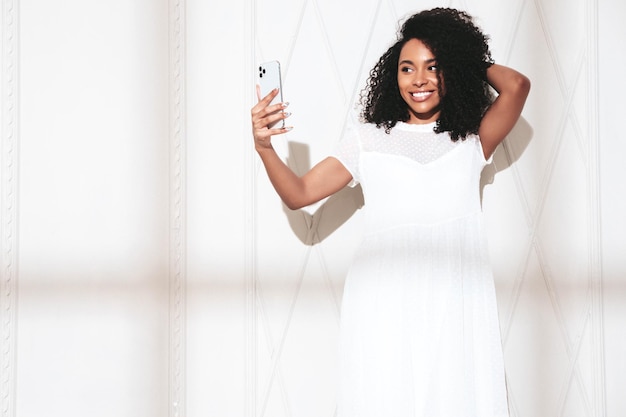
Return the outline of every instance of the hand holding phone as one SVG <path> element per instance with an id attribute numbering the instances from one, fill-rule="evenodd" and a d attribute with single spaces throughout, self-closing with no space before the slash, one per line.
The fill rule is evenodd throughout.
<path id="1" fill-rule="evenodd" d="M 275 97 L 270 104 L 271 105 L 283 102 L 282 83 L 280 64 L 278 61 L 268 61 L 270 62 L 265 62 L 259 65 L 257 77 L 260 88 L 260 98 L 266 97 L 272 90 L 277 89 L 279 93 Z M 269 128 L 280 127 L 281 128 L 285 126 L 284 120 L 281 120 Z"/>

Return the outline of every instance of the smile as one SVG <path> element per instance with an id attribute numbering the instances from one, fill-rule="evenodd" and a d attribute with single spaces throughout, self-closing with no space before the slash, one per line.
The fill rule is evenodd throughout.
<path id="1" fill-rule="evenodd" d="M 421 92 L 416 92 L 410 93 L 414 100 L 417 101 L 424 101 L 430 97 L 434 92 L 432 91 L 419 91 Z"/>

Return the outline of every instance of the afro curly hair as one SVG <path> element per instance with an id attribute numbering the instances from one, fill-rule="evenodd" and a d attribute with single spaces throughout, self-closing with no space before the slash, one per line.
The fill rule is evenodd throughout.
<path id="1" fill-rule="evenodd" d="M 398 60 L 403 47 L 410 39 L 418 39 L 428 47 L 437 59 L 438 69 L 440 104 L 441 112 L 434 131 L 438 133 L 449 132 L 452 140 L 465 139 L 468 134 L 477 134 L 481 119 L 494 98 L 486 78 L 487 69 L 493 62 L 488 45 L 489 38 L 474 24 L 471 16 L 465 12 L 449 8 L 435 8 L 417 13 L 406 20 L 399 31 L 397 42 L 384 53 L 370 72 L 366 87 L 361 93 L 361 118 L 364 122 L 373 123 L 379 128 L 383 127 L 388 134 L 398 121 L 409 121 L 409 108 L 400 95 L 397 82 Z"/>

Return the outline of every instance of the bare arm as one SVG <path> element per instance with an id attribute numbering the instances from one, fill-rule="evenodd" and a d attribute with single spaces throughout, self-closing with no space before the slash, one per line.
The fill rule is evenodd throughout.
<path id="1" fill-rule="evenodd" d="M 530 80 L 522 74 L 510 68 L 498 64 L 494 64 L 487 69 L 487 78 L 489 83 L 497 92 L 498 96 L 486 112 L 481 122 L 479 129 L 479 134 L 486 159 L 492 155 L 496 148 L 504 139 L 512 129 L 520 117 L 521 113 L 530 89 Z"/>
<path id="2" fill-rule="evenodd" d="M 268 105 L 279 91 L 275 90 L 260 100 L 251 110 L 253 135 L 255 142 L 255 148 L 261 158 L 270 180 L 283 202 L 291 209 L 297 209 L 318 201 L 338 191 L 348 184 L 352 178 L 351 174 L 337 159 L 330 157 L 325 159 L 316 165 L 302 177 L 297 176 L 282 160 L 275 151 L 271 143 L 271 136 L 286 133 L 291 128 L 268 128 L 276 121 L 287 118 L 289 114 L 282 111 L 287 107 L 282 104 Z"/>

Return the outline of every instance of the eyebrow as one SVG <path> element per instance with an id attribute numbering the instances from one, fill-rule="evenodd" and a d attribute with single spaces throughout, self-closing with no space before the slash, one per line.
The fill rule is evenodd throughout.
<path id="1" fill-rule="evenodd" d="M 405 64 L 412 65 L 416 65 L 410 60 L 403 60 L 399 62 L 399 65 Z M 436 58 L 432 58 L 424 61 L 424 63 L 429 64 L 437 61 Z"/>

